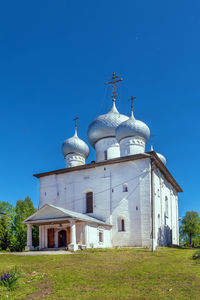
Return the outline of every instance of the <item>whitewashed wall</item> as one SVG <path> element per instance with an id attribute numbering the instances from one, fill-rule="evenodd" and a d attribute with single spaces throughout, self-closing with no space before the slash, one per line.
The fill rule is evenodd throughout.
<path id="1" fill-rule="evenodd" d="M 152 242 L 151 235 L 151 183 L 150 160 L 147 156 L 147 158 L 133 161 L 122 162 L 117 164 L 112 164 L 104 166 L 97 166 L 93 168 L 56 175 L 52 175 L 40 178 L 39 189 L 40 187 L 39 197 L 40 195 L 39 207 L 42 207 L 46 203 L 61 207 L 81 213 L 86 213 L 86 203 L 85 194 L 89 191 L 93 191 L 94 204 L 92 216 L 105 222 L 113 226 L 111 231 L 110 245 L 117 246 L 139 246 L 150 247 Z M 177 242 L 177 204 L 176 196 L 170 192 L 172 190 L 171 185 L 156 172 L 154 177 L 155 191 L 155 211 L 156 241 L 158 240 L 159 228 L 164 226 L 164 220 L 170 228 L 175 228 L 173 232 L 173 242 Z M 96 230 L 91 225 L 88 231 L 87 246 L 91 243 L 99 247 L 100 246 L 96 240 Z M 118 218 L 124 218 L 125 222 L 125 231 L 121 233 L 118 229 Z M 169 197 L 168 198 L 169 219 L 164 218 L 165 196 Z M 128 192 L 123 192 L 123 184 L 127 184 L 128 188 Z M 162 196 L 156 195 L 158 187 Z M 158 214 L 160 214 L 160 220 L 158 220 Z"/>

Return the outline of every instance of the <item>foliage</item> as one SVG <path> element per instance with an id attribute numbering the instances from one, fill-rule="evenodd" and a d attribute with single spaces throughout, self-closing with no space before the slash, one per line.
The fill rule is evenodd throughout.
<path id="1" fill-rule="evenodd" d="M 22 224 L 24 220 L 31 215 L 36 211 L 31 200 L 28 195 L 24 200 L 18 200 L 15 208 L 7 202 L 0 202 L 0 210 L 6 214 L 0 216 L 0 250 L 22 251 L 25 248 L 27 235 L 27 228 L 25 224 Z M 33 226 L 33 246 L 37 246 L 39 243 L 39 230 L 38 226 Z"/>
<path id="2" fill-rule="evenodd" d="M 183 217 L 182 222 L 180 228 L 180 235 L 182 240 L 185 243 L 190 245 L 191 248 L 192 244 L 194 246 L 195 241 L 199 240 L 200 232 L 200 218 L 198 212 L 192 211 L 187 211 L 185 216 Z"/>
<path id="3" fill-rule="evenodd" d="M 14 229 L 18 243 L 14 245 L 16 246 L 14 247 L 18 250 L 16 251 L 21 251 L 25 248 L 26 244 L 27 231 L 27 227 L 23 222 L 25 219 L 37 211 L 35 209 L 31 200 L 29 196 L 28 196 L 22 201 L 23 200 L 18 200 L 16 204 L 15 212 L 14 225 Z M 33 227 L 33 235 L 32 233 L 33 241 L 33 246 L 37 246 L 38 244 L 38 227 Z"/>
<path id="4" fill-rule="evenodd" d="M 200 260 L 200 250 L 199 250 L 195 251 L 195 252 L 192 257 L 194 260 Z"/>
<path id="5" fill-rule="evenodd" d="M 16 285 L 18 278 L 17 273 L 15 268 L 15 271 L 9 272 L 4 272 L 4 273 L 0 275 L 0 285 L 1 285 L 8 288 L 9 290 L 13 290 L 16 286 Z"/>

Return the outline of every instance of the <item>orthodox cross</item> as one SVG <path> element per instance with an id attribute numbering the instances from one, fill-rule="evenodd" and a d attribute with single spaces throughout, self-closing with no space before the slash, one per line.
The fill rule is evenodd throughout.
<path id="1" fill-rule="evenodd" d="M 117 95 L 116 90 L 116 83 L 123 81 L 123 79 L 121 78 L 119 78 L 119 75 L 118 77 L 114 71 L 110 82 L 107 82 L 106 85 L 107 85 L 111 84 L 112 86 L 112 94 L 111 98 L 112 96 L 112 101 L 115 102 L 115 99 Z"/>
<path id="2" fill-rule="evenodd" d="M 73 120 L 75 121 L 75 131 L 77 131 L 77 121 L 79 118 L 77 115 L 76 118 L 75 116 Z"/>
<path id="3" fill-rule="evenodd" d="M 131 96 L 131 98 L 127 100 L 131 101 L 131 112 L 133 112 L 133 102 L 136 98 L 137 97 Z"/>

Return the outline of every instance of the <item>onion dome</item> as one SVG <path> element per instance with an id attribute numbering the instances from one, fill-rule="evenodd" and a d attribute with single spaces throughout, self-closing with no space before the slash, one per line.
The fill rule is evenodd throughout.
<path id="1" fill-rule="evenodd" d="M 62 145 L 62 152 L 65 158 L 68 154 L 73 153 L 75 153 L 81 155 L 82 157 L 83 155 L 85 159 L 88 157 L 89 153 L 89 149 L 87 144 L 82 140 L 78 137 L 77 133 L 77 129 L 75 126 L 75 132 L 74 136 L 68 139 L 66 139 Z"/>
<path id="2" fill-rule="evenodd" d="M 128 119 L 128 117 L 124 115 L 119 113 L 115 105 L 115 103 L 113 100 L 113 105 L 110 111 L 106 114 L 101 115 L 96 118 L 96 119 L 92 121 L 88 128 L 88 139 L 91 145 L 94 147 L 96 142 L 100 140 L 100 139 L 112 137 L 114 138 L 116 137 L 115 132 L 116 129 L 120 124 Z"/>
<path id="3" fill-rule="evenodd" d="M 161 154 L 156 152 L 157 155 L 164 165 L 166 165 L 166 161 L 167 162 L 165 157 Z"/>
<path id="4" fill-rule="evenodd" d="M 166 165 L 167 160 L 166 159 L 163 155 L 157 152 L 155 152 L 164 165 Z M 151 151 L 154 151 L 152 141 L 152 134 L 151 137 Z"/>
<path id="5" fill-rule="evenodd" d="M 133 111 L 131 111 L 131 115 L 129 119 L 121 123 L 116 129 L 116 137 L 119 143 L 124 138 L 136 136 L 141 137 L 145 139 L 145 141 L 148 140 L 148 139 L 150 135 L 150 130 L 148 126 L 143 122 L 135 119 L 133 113 Z"/>

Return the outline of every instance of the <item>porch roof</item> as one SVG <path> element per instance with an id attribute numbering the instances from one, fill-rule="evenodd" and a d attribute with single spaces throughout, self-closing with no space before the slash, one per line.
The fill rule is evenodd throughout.
<path id="1" fill-rule="evenodd" d="M 36 212 L 25 220 L 22 222 L 25 224 L 31 224 L 50 223 L 55 222 L 57 223 L 65 221 L 76 220 L 84 221 L 86 222 L 98 224 L 109 226 L 112 226 L 109 224 L 105 223 L 105 222 L 93 217 L 89 216 L 85 214 L 79 213 L 59 207 L 53 205 L 47 204 L 46 204 L 42 207 Z"/>

